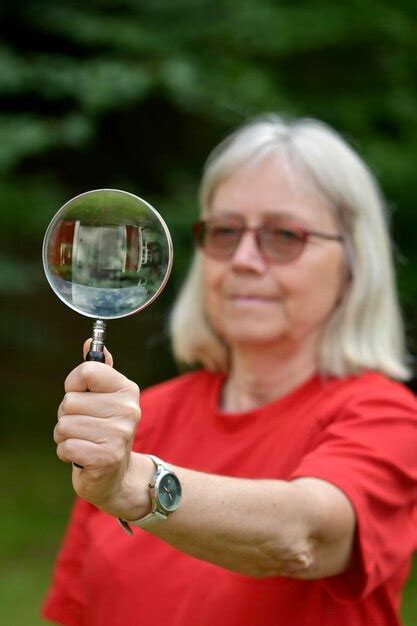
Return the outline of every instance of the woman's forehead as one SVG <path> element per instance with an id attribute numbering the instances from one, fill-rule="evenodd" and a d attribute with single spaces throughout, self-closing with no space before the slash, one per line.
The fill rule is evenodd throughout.
<path id="1" fill-rule="evenodd" d="M 218 184 L 211 197 L 210 210 L 210 215 L 238 214 L 249 220 L 259 220 L 272 215 L 283 216 L 309 225 L 320 224 L 333 226 L 335 218 L 334 206 L 315 186 L 307 174 L 303 174 L 294 167 L 290 167 L 287 162 L 282 163 L 280 158 L 271 155 L 260 161 L 243 165 Z"/>

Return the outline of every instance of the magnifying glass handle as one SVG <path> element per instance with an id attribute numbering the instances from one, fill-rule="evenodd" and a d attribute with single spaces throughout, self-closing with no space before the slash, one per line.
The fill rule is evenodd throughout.
<path id="1" fill-rule="evenodd" d="M 87 354 L 85 361 L 93 361 L 98 362 L 105 363 L 105 357 L 104 352 L 90 350 Z"/>
<path id="2" fill-rule="evenodd" d="M 93 361 L 98 362 L 105 363 L 104 345 L 105 333 L 105 322 L 102 320 L 95 320 L 93 327 L 93 335 L 89 351 L 86 356 L 86 361 Z M 83 470 L 83 466 L 73 462 L 73 465 Z"/>
<path id="3" fill-rule="evenodd" d="M 105 362 L 104 347 L 105 336 L 106 328 L 106 324 L 104 320 L 98 319 L 94 321 L 92 339 L 89 352 L 87 353 L 86 360 L 89 361 Z"/>
<path id="4" fill-rule="evenodd" d="M 93 328 L 93 334 L 90 349 L 86 356 L 86 361 L 92 361 L 105 363 L 104 345 L 106 326 L 103 320 L 98 319 L 94 321 Z"/>

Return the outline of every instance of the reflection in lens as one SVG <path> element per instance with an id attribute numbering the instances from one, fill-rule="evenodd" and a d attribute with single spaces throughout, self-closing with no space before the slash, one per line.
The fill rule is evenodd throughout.
<path id="1" fill-rule="evenodd" d="M 169 233 L 161 217 L 148 203 L 129 193 L 115 190 L 99 190 L 80 195 L 69 202 L 55 215 L 46 233 L 44 244 L 44 266 L 49 282 L 56 293 L 66 304 L 90 317 L 111 318 L 128 315 L 147 305 L 162 288 L 168 277 L 171 266 L 171 254 L 172 248 Z"/>

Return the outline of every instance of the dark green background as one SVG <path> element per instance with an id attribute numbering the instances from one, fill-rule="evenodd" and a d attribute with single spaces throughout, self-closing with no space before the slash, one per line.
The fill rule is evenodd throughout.
<path id="1" fill-rule="evenodd" d="M 196 217 L 196 192 L 202 165 L 210 149 L 232 129 L 251 116 L 268 111 L 321 118 L 343 133 L 375 171 L 390 205 L 400 297 L 406 316 L 410 349 L 415 352 L 417 330 L 416 301 L 415 182 L 417 145 L 416 48 L 416 10 L 414 2 L 294 0 L 287 2 L 259 0 L 226 1 L 202 0 L 135 0 L 75 2 L 22 1 L 0 8 L 3 38 L 0 47 L 0 300 L 1 390 L 0 463 L 3 491 L 0 520 L 0 622 L 25 626 L 39 624 L 36 614 L 72 498 L 70 468 L 57 461 L 51 436 L 65 375 L 81 359 L 81 342 L 90 335 L 90 323 L 66 308 L 46 285 L 40 259 L 43 233 L 55 211 L 72 196 L 93 188 L 118 187 L 145 197 L 163 214 L 173 235 L 175 250 L 174 274 L 164 295 L 141 315 L 109 323 L 108 341 L 118 368 L 144 387 L 175 373 L 166 332 L 167 315 L 192 253 L 188 226 Z M 411 580 L 403 610 L 409 626 L 417 622 L 417 611 Z"/>

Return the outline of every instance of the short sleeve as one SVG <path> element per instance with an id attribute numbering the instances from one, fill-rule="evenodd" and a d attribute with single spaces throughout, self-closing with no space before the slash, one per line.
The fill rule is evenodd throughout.
<path id="1" fill-rule="evenodd" d="M 315 448 L 305 455 L 291 477 L 316 477 L 333 484 L 343 491 L 354 507 L 357 522 L 354 552 L 351 564 L 347 571 L 339 575 L 322 579 L 323 586 L 332 596 L 342 601 L 362 599 L 401 571 L 406 571 L 412 554 L 417 547 L 417 421 L 415 397 L 404 387 L 388 382 L 387 389 L 358 393 L 356 398 L 346 403 L 336 418 L 323 426 L 322 432 Z"/>
<path id="2" fill-rule="evenodd" d="M 55 565 L 51 585 L 42 608 L 42 618 L 67 626 L 84 626 L 82 615 L 83 597 L 83 591 L 81 581 L 81 574 L 83 567 L 83 556 L 86 552 L 86 548 L 89 542 L 88 530 L 89 522 L 93 515 L 97 513 L 98 509 L 87 502 L 77 498 L 73 507 L 68 526 Z"/>

